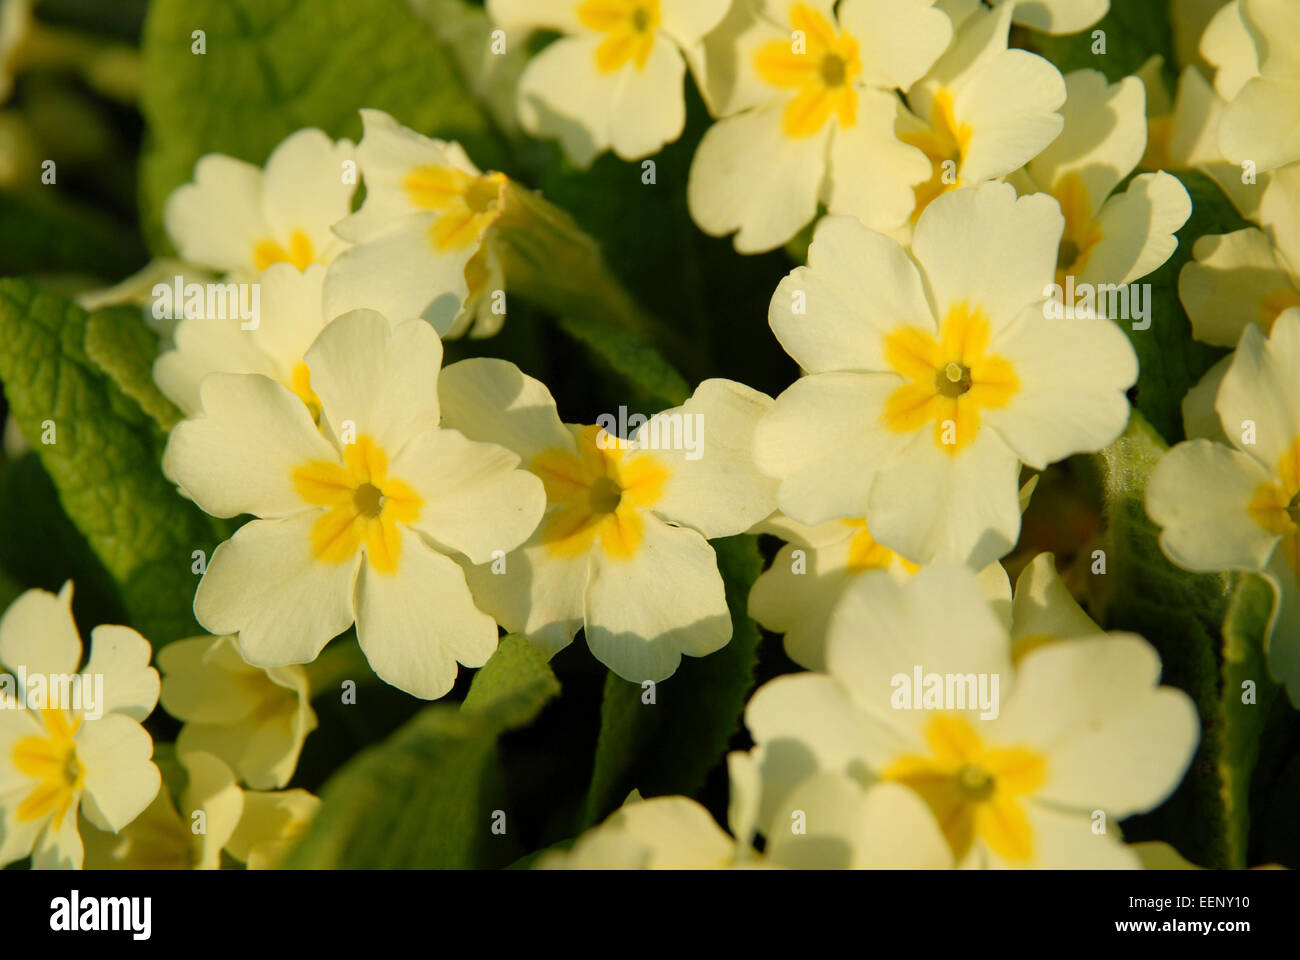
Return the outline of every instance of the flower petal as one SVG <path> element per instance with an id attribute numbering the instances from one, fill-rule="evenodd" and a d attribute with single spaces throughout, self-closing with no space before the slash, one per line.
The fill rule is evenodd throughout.
<path id="1" fill-rule="evenodd" d="M 354 623 L 353 592 L 361 553 L 340 564 L 314 558 L 311 549 L 311 531 L 322 510 L 311 510 L 283 519 L 250 521 L 216 549 L 195 594 L 195 617 L 212 634 L 239 634 L 239 649 L 248 663 L 269 668 L 312 661 L 327 643 Z"/>
<path id="2" fill-rule="evenodd" d="M 474 563 L 488 562 L 498 550 L 506 554 L 532 535 L 546 507 L 546 492 L 539 478 L 519 468 L 519 456 L 501 446 L 469 440 L 456 430 L 441 428 L 420 433 L 407 444 L 389 466 L 391 475 L 407 481 L 423 501 L 418 519 L 410 525 L 446 548 L 465 554 Z"/>
<path id="3" fill-rule="evenodd" d="M 213 373 L 204 378 L 200 391 L 201 416 L 178 423 L 171 433 L 163 459 L 163 472 L 206 512 L 219 517 L 232 517 L 247 513 L 265 517 L 285 516 L 302 510 L 305 506 L 292 481 L 294 468 L 317 459 L 336 461 L 339 454 L 321 435 L 304 403 L 282 384 L 260 375 Z"/>
<path id="4" fill-rule="evenodd" d="M 321 399 L 323 414 L 337 434 L 347 420 L 354 422 L 356 436 L 369 435 L 393 458 L 409 439 L 439 424 L 437 381 L 442 358 L 442 344 L 433 329 L 421 321 L 407 321 L 391 328 L 388 321 L 372 311 L 356 311 L 333 320 L 312 345 L 305 358 L 311 373 L 312 388 Z"/>
<path id="5" fill-rule="evenodd" d="M 586 595 L 586 639 L 594 656 L 622 678 L 635 683 L 664 680 L 676 671 L 682 655 L 704 656 L 726 646 L 733 628 L 713 548 L 697 531 L 670 526 L 643 510 L 642 542 L 631 558 L 610 558 L 602 551 L 595 552 Z"/>
<path id="6" fill-rule="evenodd" d="M 116 833 L 133 820 L 153 801 L 162 782 L 157 766 L 152 763 L 153 741 L 147 731 L 138 723 L 121 714 L 108 714 L 97 720 L 86 720 L 76 735 L 77 755 L 84 769 L 85 787 L 82 810 L 93 825 Z"/>
<path id="7" fill-rule="evenodd" d="M 39 589 L 27 590 L 11 603 L 0 619 L 0 664 L 12 671 L 22 666 L 29 674 L 73 674 L 81 662 L 82 645 L 71 610 L 73 586 L 71 581 L 66 581 L 58 595 Z"/>
<path id="8" fill-rule="evenodd" d="M 458 661 L 469 667 L 481 667 L 496 649 L 498 632 L 494 621 L 475 606 L 461 569 L 453 561 L 424 544 L 414 532 L 400 526 L 402 565 L 396 574 L 379 573 L 368 563 L 364 565 L 357 591 L 357 637 L 371 667 L 385 682 L 421 699 L 436 699 L 446 694 L 455 683 Z"/>
<path id="9" fill-rule="evenodd" d="M 808 265 L 796 268 L 782 280 L 771 300 L 768 317 L 771 328 L 784 349 L 805 371 L 817 373 L 838 370 L 890 371 L 884 356 L 884 337 L 900 325 L 919 326 L 932 332 L 936 329 L 917 268 L 897 241 L 868 229 L 852 217 L 827 216 L 818 223 L 808 253 Z"/>

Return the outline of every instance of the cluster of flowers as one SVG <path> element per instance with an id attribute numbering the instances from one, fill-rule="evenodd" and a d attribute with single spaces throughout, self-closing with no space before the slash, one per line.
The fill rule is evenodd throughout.
<path id="1" fill-rule="evenodd" d="M 1160 166 L 1209 169 L 1257 228 L 1199 240 L 1179 287 L 1199 338 L 1236 349 L 1187 399 L 1188 436 L 1156 469 L 1148 500 L 1169 557 L 1191 570 L 1260 570 L 1279 588 L 1270 666 L 1300 701 L 1300 155 L 1294 116 L 1300 23 L 1282 0 L 1233 0 L 1214 17 L 1201 43 L 1215 83 L 1188 67 L 1171 110 L 1142 78 L 1071 72 L 1007 43 L 1012 23 L 1059 33 L 1086 29 L 1105 13 L 1107 2 L 980 3 L 968 0 L 488 0 L 488 14 L 514 37 L 537 27 L 564 33 L 531 60 L 518 83 L 518 118 L 529 133 L 557 138 L 577 165 L 610 148 L 625 160 L 650 156 L 682 133 L 687 66 L 716 122 L 697 148 L 686 196 L 697 225 L 749 254 L 784 244 L 824 209 L 806 258 L 773 292 L 769 326 L 804 374 L 775 400 L 737 382 L 712 378 L 628 437 L 561 420 L 547 387 L 504 360 L 472 359 L 442 367 L 442 339 L 496 332 L 506 278 L 498 238 L 514 184 L 476 168 L 458 144 L 429 139 L 367 109 L 359 145 L 303 129 L 282 142 L 263 167 L 209 154 L 166 205 L 166 229 L 181 258 L 151 270 L 260 284 L 262 313 L 255 327 L 200 311 L 163 324 L 155 383 L 187 415 L 171 432 L 162 467 L 181 492 L 214 517 L 254 516 L 214 552 L 193 601 L 197 621 L 212 633 L 160 651 L 162 706 L 185 724 L 176 752 L 189 784 L 177 800 L 162 788 L 142 722 L 160 696 L 147 642 L 125 627 L 99 627 L 86 670 L 107 675 L 108 706 L 96 720 L 54 710 L 0 712 L 0 862 L 85 863 L 271 864 L 311 818 L 316 799 L 285 787 L 314 720 L 304 668 L 350 626 L 378 677 L 418 698 L 436 699 L 495 652 L 500 625 L 553 655 L 582 631 L 593 656 L 628 681 L 659 681 L 729 642 L 732 627 L 711 538 L 766 531 L 789 541 L 751 591 L 750 612 L 806 671 L 761 686 L 744 714 L 755 748 L 731 756 L 730 836 L 683 796 L 631 802 L 546 866 L 1139 866 L 1143 856 L 1106 823 L 1156 807 L 1179 783 L 1200 737 L 1191 698 L 1160 683 L 1160 658 L 1140 636 L 1104 632 L 1074 601 L 1044 553 L 1011 585 L 999 560 L 1014 547 L 1030 489 L 1021 474 L 1112 443 L 1125 430 L 1138 361 L 1113 319 L 1047 308 L 1060 279 L 1127 285 L 1164 264 L 1191 209 L 1186 189 Z M 0 664 L 68 674 L 81 656 L 65 593 L 26 593 L 0 622 Z M 913 672 L 991 682 L 1000 706 L 898 694 Z M 698 450 L 652 442 L 694 416 L 705 425 Z M 1257 187 L 1228 186 L 1247 160 L 1261 171 Z M 202 809 L 209 825 L 196 839 L 183 818 Z"/>

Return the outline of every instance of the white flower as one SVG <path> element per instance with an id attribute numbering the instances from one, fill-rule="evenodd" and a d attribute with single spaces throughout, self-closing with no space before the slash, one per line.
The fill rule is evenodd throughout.
<path id="1" fill-rule="evenodd" d="M 611 147 L 619 157 L 632 161 L 655 153 L 681 135 L 685 120 L 683 85 L 686 64 L 682 51 L 690 53 L 725 14 L 729 0 L 488 0 L 487 11 L 494 22 L 519 33 L 509 41 L 522 44 L 525 32 L 540 28 L 566 33 L 531 59 L 518 83 L 517 108 L 521 124 L 531 135 L 559 138 L 572 163 L 585 168 L 600 153 Z"/>
<path id="2" fill-rule="evenodd" d="M 1222 94 L 1230 100 L 1219 127 L 1219 142 L 1224 155 L 1235 164 L 1252 163 L 1260 171 L 1272 170 L 1300 160 L 1300 7 L 1292 0 L 1241 0 L 1229 6 L 1236 7 L 1257 52 L 1258 74 L 1247 76 L 1235 92 Z M 1221 12 L 1225 20 L 1231 17 L 1231 13 Z"/>
<path id="3" fill-rule="evenodd" d="M 273 869 L 279 864 L 308 829 L 321 804 L 319 799 L 305 790 L 296 789 L 276 792 L 245 791 L 242 816 L 227 845 L 227 851 L 236 859 L 244 863 L 247 869 Z"/>
<path id="4" fill-rule="evenodd" d="M 883 783 L 866 788 L 841 773 L 821 773 L 801 782 L 789 796 L 790 809 L 798 815 L 766 825 L 767 846 L 761 855 L 753 847 L 761 784 L 751 755 L 737 752 L 728 756 L 732 795 L 727 816 L 735 839 L 719 827 L 704 806 L 685 796 L 665 796 L 642 800 L 636 794 L 601 824 L 580 836 L 569 851 L 548 853 L 537 862 L 538 869 L 719 869 L 750 868 L 837 869 L 928 868 L 952 866 L 952 855 L 929 810 L 915 793 L 897 784 Z"/>
<path id="5" fill-rule="evenodd" d="M 335 225 L 335 233 L 355 245 L 332 263 L 325 285 L 325 311 L 330 318 L 356 308 L 374 309 L 390 317 L 424 317 L 444 336 L 460 335 L 474 321 L 477 335 L 491 335 L 499 328 L 503 319 L 490 311 L 488 292 L 504 289 L 499 259 L 489 230 L 503 213 L 507 179 L 500 173 L 482 174 L 458 144 L 428 138 L 400 125 L 385 112 L 361 110 L 364 134 L 355 154 L 364 177 L 366 197 L 361 209 Z"/>
<path id="6" fill-rule="evenodd" d="M 84 850 L 78 827 L 78 812 L 100 830 L 119 832 L 152 802 L 160 786 L 160 773 L 151 760 L 154 743 L 140 723 L 152 712 L 159 695 L 158 673 L 149 666 L 151 645 L 135 631 L 123 626 L 100 625 L 91 632 L 91 654 L 80 673 L 93 681 L 82 685 L 81 703 L 54 702 L 54 690 L 61 680 L 79 672 L 83 647 L 71 612 L 72 584 L 68 581 L 57 596 L 39 589 L 28 590 L 12 603 L 0 621 L 0 663 L 14 676 L 34 677 L 41 676 L 48 696 L 39 706 L 29 700 L 25 708 L 6 703 L 0 711 L 0 866 L 30 855 L 35 868 L 81 868 Z M 102 680 L 102 694 L 93 705 L 87 699 Z"/>
<path id="7" fill-rule="evenodd" d="M 178 807 L 165 783 L 151 805 L 125 829 L 114 835 L 90 829 L 85 832 L 87 869 L 220 869 L 224 853 L 252 869 L 274 868 L 305 831 L 320 805 L 319 799 L 302 789 L 272 792 L 248 791 L 239 788 L 234 771 L 214 755 L 200 751 L 179 752 L 177 760 L 187 776 Z M 193 829 L 201 813 L 203 830 Z"/>
<path id="8" fill-rule="evenodd" d="M 244 795 L 232 770 L 218 758 L 205 752 L 180 753 L 177 759 L 186 777 L 179 811 L 165 782 L 148 808 L 128 826 L 114 835 L 91 829 L 84 830 L 86 869 L 218 869 L 221 864 L 221 853 L 240 819 L 244 803 Z M 194 829 L 201 822 L 202 829 Z"/>
<path id="9" fill-rule="evenodd" d="M 1272 584 L 1278 599 L 1270 618 L 1268 654 L 1271 674 L 1286 685 L 1292 702 L 1300 705 L 1300 392 L 1295 371 L 1300 370 L 1300 308 L 1289 309 L 1279 317 L 1267 339 L 1257 326 L 1248 325 L 1218 389 L 1215 406 L 1229 446 L 1202 438 L 1177 444 L 1156 464 L 1147 488 L 1147 512 L 1162 529 L 1160 546 L 1174 563 L 1195 571 L 1244 570 L 1263 574 Z"/>
<path id="10" fill-rule="evenodd" d="M 993 6 L 1007 5 L 1014 8 L 1013 17 L 1014 22 L 1032 29 L 1055 35 L 1065 35 L 1081 32 L 1101 20 L 1109 10 L 1110 0 L 991 0 Z M 972 0 L 966 0 L 965 6 L 973 6 Z"/>
<path id="11" fill-rule="evenodd" d="M 277 262 L 257 277 L 259 309 L 256 327 L 243 330 L 244 320 L 237 316 L 187 315 L 176 324 L 171 336 L 171 346 L 160 353 L 153 364 L 153 378 L 160 390 L 188 416 L 199 410 L 200 383 L 211 372 L 259 374 L 280 382 L 294 392 L 317 415 L 320 402 L 312 390 L 304 355 L 327 322 L 321 296 L 327 268 L 316 263 L 301 271 L 290 264 Z"/>
<path id="12" fill-rule="evenodd" d="M 736 865 L 736 844 L 702 805 L 685 796 L 663 796 L 644 800 L 632 799 L 601 824 L 580 836 L 569 851 L 553 851 L 538 860 L 537 869 L 721 869 Z"/>
<path id="13" fill-rule="evenodd" d="M 945 195 L 932 203 L 917 225 L 911 258 L 896 242 L 846 218 L 828 218 L 818 225 L 806 266 L 792 271 L 774 293 L 769 314 L 773 332 L 807 375 L 783 393 L 755 430 L 755 460 L 761 470 L 780 480 L 779 509 L 801 523 L 816 524 L 843 517 L 865 517 L 876 540 L 917 564 L 947 558 L 979 568 L 1009 551 L 1019 531 L 1018 475 L 1022 463 L 1038 469 L 1073 453 L 1102 448 L 1122 432 L 1129 414 L 1124 391 L 1137 377 L 1136 357 L 1125 335 L 1108 319 L 1049 319 L 1044 312 L 1045 295 L 1052 281 L 1063 221 L 1055 200 L 1038 194 L 1017 199 L 1009 184 L 991 183 Z"/>
<path id="14" fill-rule="evenodd" d="M 764 802 L 760 823 L 788 822 L 798 784 L 821 772 L 840 773 L 867 784 L 882 780 L 910 787 L 929 805 L 959 867 L 1135 867 L 1138 859 L 1117 840 L 1116 820 L 1154 808 L 1177 787 L 1196 747 L 1199 720 L 1191 700 L 1180 690 L 1158 686 L 1160 659 L 1145 641 L 1131 634 L 1094 635 L 1037 646 L 1013 665 L 1010 638 L 968 569 L 936 565 L 901 583 L 884 576 L 859 579 L 831 621 L 827 653 L 828 675 L 809 673 L 780 677 L 757 690 L 744 715 L 756 745 L 754 755 L 762 773 Z M 930 702 L 931 686 L 920 706 L 899 678 L 911 681 L 917 671 L 943 678 L 943 690 L 993 690 L 993 710 L 957 697 Z M 1094 831 L 1095 811 L 1105 812 L 1108 830 Z"/>
<path id="15" fill-rule="evenodd" d="M 1022 193 L 1040 190 L 1056 197 L 1066 221 L 1056 271 L 1056 283 L 1063 288 L 1069 275 L 1079 284 L 1128 284 L 1156 270 L 1172 255 L 1178 244 L 1174 235 L 1191 214 L 1191 199 L 1178 179 L 1164 172 L 1139 174 L 1121 195 L 1111 194 L 1137 165 L 1146 149 L 1147 134 L 1143 83 L 1133 76 L 1111 85 L 1099 71 L 1081 70 L 1066 76 L 1067 98 L 1062 111 L 1065 123 L 1062 133 L 1024 168 Z"/>
<path id="16" fill-rule="evenodd" d="M 934 198 L 953 190 L 1004 176 L 1021 167 L 1054 140 L 1062 131 L 1063 119 L 1056 111 L 1067 97 L 1062 74 L 1049 61 L 1020 49 L 1007 49 L 1013 4 L 1006 3 L 996 10 L 979 7 L 957 22 L 954 40 L 929 71 L 906 91 L 907 106 L 897 126 L 900 139 L 921 149 L 929 160 L 929 178 L 917 186 L 908 224 L 895 233 L 902 240 Z"/>
<path id="17" fill-rule="evenodd" d="M 1300 304 L 1300 163 L 1274 172 L 1261 193 L 1257 217 L 1263 229 L 1249 227 L 1223 235 L 1202 235 L 1193 246 L 1194 261 L 1187 263 L 1179 274 L 1179 296 L 1188 314 L 1195 339 L 1218 346 L 1234 347 L 1247 327 L 1255 324 L 1267 334 L 1282 312 Z"/>
<path id="18" fill-rule="evenodd" d="M 706 380 L 683 406 L 656 415 L 624 442 L 599 427 L 562 424 L 547 387 L 502 360 L 474 359 L 451 365 L 440 379 L 440 394 L 447 422 L 473 439 L 494 442 L 516 452 L 547 487 L 547 515 L 533 536 L 519 549 L 498 561 L 468 568 L 467 576 L 478 601 L 510 631 L 522 633 L 550 655 L 568 645 L 580 627 L 594 656 L 617 674 L 635 682 L 663 680 L 676 670 L 682 654 L 701 657 L 726 645 L 733 629 L 710 539 L 741 533 L 772 511 L 774 485 L 754 470 L 749 452 L 754 423 L 771 402 L 766 396 L 732 381 Z"/>
<path id="19" fill-rule="evenodd" d="M 317 727 L 316 715 L 312 709 L 306 672 L 299 665 L 266 669 L 249 666 L 240 655 L 233 637 L 197 637 L 170 643 L 158 653 L 158 665 L 163 673 L 161 703 L 167 712 L 184 723 L 177 739 L 177 752 L 183 755 L 200 751 L 214 755 L 233 768 L 242 780 L 257 789 L 281 788 L 291 779 L 307 735 Z"/>
<path id="20" fill-rule="evenodd" d="M 260 375 L 212 373 L 199 390 L 203 415 L 174 427 L 164 457 L 164 470 L 199 506 L 214 516 L 256 515 L 213 554 L 195 597 L 195 616 L 211 634 L 238 634 L 240 650 L 248 663 L 268 669 L 312 661 L 329 640 L 356 622 L 359 644 L 378 675 L 392 685 L 425 699 L 443 696 L 455 681 L 457 662 L 480 667 L 496 648 L 497 628 L 474 604 L 452 551 L 484 563 L 497 550 L 510 551 L 532 533 L 544 509 L 544 492 L 538 479 L 516 468 L 516 455 L 441 427 L 437 390 L 442 347 L 431 326 L 411 320 L 390 330 L 388 321 L 374 312 L 356 311 L 332 321 L 304 357 L 322 407 L 320 430 L 303 402 L 281 384 Z"/>
<path id="21" fill-rule="evenodd" d="M 353 145 L 347 140 L 335 142 L 318 129 L 301 129 L 288 137 L 271 152 L 264 169 L 223 154 L 207 154 L 195 165 L 194 182 L 179 187 L 169 196 L 164 212 L 164 227 L 183 260 L 249 281 L 273 263 L 288 262 L 301 271 L 314 263 L 328 264 L 344 246 L 330 228 L 349 214 L 356 182 L 347 165 L 353 158 Z"/>
<path id="22" fill-rule="evenodd" d="M 833 213 L 853 214 L 877 229 L 892 229 L 905 221 L 913 208 L 913 186 L 925 180 L 931 168 L 922 152 L 899 141 L 894 129 L 903 112 L 896 89 L 909 87 L 931 66 L 953 36 L 949 19 L 928 0 L 844 0 L 833 15 L 829 0 L 737 0 L 724 22 L 705 39 L 706 61 L 705 100 L 720 119 L 703 137 L 692 164 L 687 193 L 691 215 L 702 230 L 714 235 L 736 233 L 735 248 L 742 253 L 760 252 L 780 245 L 813 219 L 820 201 Z"/>
<path id="23" fill-rule="evenodd" d="M 1018 662 L 1025 654 L 1043 645 L 1065 639 L 1090 636 L 1102 633 L 1102 629 L 1079 605 L 1056 570 L 1054 556 L 1050 553 L 1041 553 L 1025 566 L 1017 579 L 1012 602 L 1010 629 L 1013 662 Z"/>
<path id="24" fill-rule="evenodd" d="M 812 528 L 776 515 L 757 529 L 772 533 L 791 541 L 779 550 L 770 567 L 755 580 L 748 599 L 749 615 L 768 630 L 784 634 L 784 647 L 788 656 L 799 665 L 812 670 L 824 669 L 826 626 L 838 603 L 856 579 L 867 574 L 883 573 L 902 580 L 921 568 L 875 541 L 862 518 L 827 521 Z M 980 571 L 980 582 L 990 599 L 1010 616 L 1011 587 L 1002 564 L 993 562 Z"/>

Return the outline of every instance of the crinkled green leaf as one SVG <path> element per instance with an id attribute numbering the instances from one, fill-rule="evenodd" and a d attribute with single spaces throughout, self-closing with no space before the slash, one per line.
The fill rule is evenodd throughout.
<path id="1" fill-rule="evenodd" d="M 1223 640 L 1222 691 L 1218 708 L 1220 752 L 1218 761 L 1226 818 L 1229 865 L 1238 868 L 1250 865 L 1248 853 L 1251 819 L 1249 799 L 1253 773 L 1260 753 L 1260 742 L 1269 713 L 1281 690 L 1269 675 L 1262 641 L 1274 600 L 1273 589 L 1261 577 L 1246 575 L 1238 579 L 1222 628 Z"/>
<path id="2" fill-rule="evenodd" d="M 161 212 L 169 192 L 190 179 L 196 160 L 206 153 L 219 151 L 260 165 L 277 144 L 297 129 L 315 126 L 336 137 L 360 138 L 359 108 L 380 108 L 419 132 L 460 141 L 479 166 L 500 167 L 500 145 L 462 83 L 451 60 L 432 30 L 400 0 L 158 0 L 151 5 L 142 37 L 145 75 L 141 107 L 149 126 L 149 141 L 142 159 L 142 194 L 146 231 L 156 252 L 161 250 Z M 205 54 L 192 53 L 195 30 L 204 30 Z"/>
<path id="3" fill-rule="evenodd" d="M 135 401 L 123 395 L 88 356 L 85 346 L 89 317 L 80 307 L 35 290 L 29 283 L 12 279 L 0 281 L 0 377 L 12 414 L 58 490 L 61 504 L 116 582 L 130 620 L 156 647 L 174 639 L 199 632 L 191 611 L 197 577 L 192 571 L 192 551 L 201 550 L 210 557 L 218 539 L 210 519 L 182 497 L 160 471 L 161 434 Z M 53 423 L 55 443 L 42 443 L 47 423 Z"/>
<path id="4" fill-rule="evenodd" d="M 1093 611 L 1108 629 L 1133 631 L 1145 637 L 1162 657 L 1164 683 L 1183 688 L 1194 700 L 1201 722 L 1201 741 L 1183 783 L 1159 809 L 1125 821 L 1126 840 L 1159 839 L 1172 843 L 1188 860 L 1205 867 L 1244 867 L 1250 818 L 1246 800 L 1256 753 L 1242 745 L 1259 732 L 1266 703 L 1276 694 L 1262 661 L 1261 587 L 1272 595 L 1260 579 L 1231 573 L 1195 575 L 1172 564 L 1158 547 L 1159 528 L 1147 517 L 1144 500 L 1149 474 L 1168 447 L 1151 426 L 1135 411 L 1124 435 L 1111 446 L 1087 460 L 1098 479 L 1104 505 L 1106 572 L 1091 579 Z M 1264 707 L 1241 705 L 1240 680 L 1255 679 Z"/>
<path id="5" fill-rule="evenodd" d="M 746 612 L 749 589 L 763 566 L 753 537 L 745 535 L 714 541 L 733 622 L 733 635 L 727 646 L 703 658 L 684 658 L 674 676 L 656 685 L 654 704 L 642 703 L 643 687 L 608 674 L 602 705 L 602 719 L 585 819 L 590 826 L 616 808 L 634 787 L 646 796 L 670 794 L 696 795 L 703 788 L 708 773 L 722 760 L 732 736 L 740 729 L 744 705 L 752 688 L 760 634 Z"/>
<path id="6" fill-rule="evenodd" d="M 519 856 L 509 832 L 511 811 L 505 800 L 498 768 L 498 738 L 507 731 L 530 723 L 560 688 L 544 657 L 519 636 L 509 636 L 475 677 L 462 707 L 433 703 L 388 739 L 359 753 L 327 782 L 322 792 L 323 805 L 304 839 L 284 864 L 288 868 L 446 868 L 507 865 Z M 492 831 L 495 810 L 504 811 L 506 831 L 503 835 Z"/>
<path id="7" fill-rule="evenodd" d="M 152 376 L 153 361 L 158 356 L 158 337 L 144 322 L 141 312 L 137 307 L 114 307 L 94 313 L 89 317 L 86 338 L 86 353 L 112 380 L 121 391 L 134 400 L 165 430 L 169 430 L 182 416 L 181 411 L 157 388 Z"/>

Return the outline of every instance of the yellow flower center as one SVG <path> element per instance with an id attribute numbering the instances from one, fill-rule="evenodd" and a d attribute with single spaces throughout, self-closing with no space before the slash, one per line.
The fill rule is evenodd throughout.
<path id="1" fill-rule="evenodd" d="M 1034 859 L 1035 835 L 1024 810 L 1024 800 L 1039 790 L 1046 781 L 1046 760 L 1040 754 L 1023 747 L 1002 748 L 986 745 L 967 719 L 949 714 L 938 714 L 926 726 L 924 735 L 930 754 L 900 756 L 883 772 L 883 778 L 901 783 L 916 791 L 930 808 L 958 860 L 965 857 L 977 837 L 1005 861 L 1024 863 Z"/>
<path id="2" fill-rule="evenodd" d="M 40 711 L 46 736 L 34 735 L 19 739 L 14 745 L 12 758 L 14 766 L 19 772 L 39 782 L 16 808 L 17 821 L 34 821 L 53 814 L 54 829 L 58 830 L 68 812 L 75 804 L 84 786 L 84 770 L 77 755 L 75 737 L 81 721 L 73 719 L 62 710 L 47 709 Z"/>
<path id="3" fill-rule="evenodd" d="M 595 62 L 598 70 L 609 74 L 620 69 L 630 61 L 634 62 L 637 70 L 644 70 L 652 51 L 656 34 L 661 22 L 660 0 L 585 0 L 577 8 L 578 20 L 587 28 L 606 35 L 595 51 Z"/>
<path id="4" fill-rule="evenodd" d="M 934 93 L 929 127 L 899 134 L 900 140 L 918 148 L 929 158 L 932 168 L 930 179 L 914 187 L 915 203 L 911 219 L 914 224 L 927 206 L 939 196 L 960 186 L 962 164 L 971 142 L 973 131 L 968 123 L 958 124 L 954 112 L 954 96 L 950 90 L 942 88 Z"/>
<path id="5" fill-rule="evenodd" d="M 897 432 L 913 432 L 932 420 L 935 425 L 935 441 L 944 450 L 955 455 L 973 441 L 979 430 L 982 408 L 1004 408 L 1020 388 L 1012 363 L 1004 358 L 989 352 L 990 325 L 981 308 L 971 309 L 965 301 L 952 305 L 941 325 L 938 336 L 917 327 L 899 326 L 885 337 L 885 356 L 892 369 L 906 380 L 887 400 L 883 417 L 889 428 Z"/>
<path id="6" fill-rule="evenodd" d="M 833 116 L 844 129 L 855 125 L 859 95 L 853 84 L 862 71 L 857 40 L 846 31 L 837 31 L 822 13 L 807 3 L 797 2 L 790 6 L 791 38 L 768 41 L 755 52 L 755 66 L 760 78 L 769 85 L 782 89 L 797 91 L 784 110 L 782 121 L 783 133 L 793 139 L 809 137 L 819 132 Z"/>
<path id="7" fill-rule="evenodd" d="M 344 446 L 343 462 L 313 461 L 294 469 L 292 477 L 296 491 L 309 504 L 327 508 L 315 522 L 311 536 L 312 557 L 327 563 L 341 563 L 351 559 L 362 546 L 372 567 L 381 573 L 394 574 L 399 568 L 401 543 L 398 524 L 409 525 L 418 520 L 424 502 L 407 483 L 389 476 L 387 454 L 368 435 L 361 435 L 355 443 Z"/>
<path id="8" fill-rule="evenodd" d="M 1296 584 L 1300 587 L 1300 437 L 1296 437 L 1280 458 L 1277 472 L 1278 482 L 1261 484 L 1255 491 L 1248 505 L 1248 513 L 1262 528 L 1281 537 L 1277 548 L 1290 565 Z"/>
<path id="9" fill-rule="evenodd" d="M 1078 277 L 1085 268 L 1093 251 L 1102 238 L 1101 226 L 1092 219 L 1089 194 L 1079 174 L 1072 172 L 1062 177 L 1051 193 L 1058 201 L 1066 223 L 1059 249 L 1055 282 L 1064 290 L 1065 278 L 1070 275 Z"/>
<path id="10" fill-rule="evenodd" d="M 419 209 L 432 211 L 440 214 L 429 230 L 429 241 L 438 253 L 467 249 L 480 243 L 487 230 L 502 215 L 507 179 L 503 174 L 494 173 L 476 177 L 452 166 L 426 165 L 412 168 L 402 180 L 409 201 Z"/>
<path id="11" fill-rule="evenodd" d="M 287 250 L 275 240 L 265 239 L 255 245 L 253 255 L 254 265 L 259 272 L 276 263 L 289 262 L 299 270 L 303 271 L 317 261 L 313 245 L 309 237 L 303 231 L 295 230 L 289 236 L 289 246 Z"/>
<path id="12" fill-rule="evenodd" d="M 908 573 L 914 573 L 921 568 L 875 541 L 867 528 L 865 519 L 843 519 L 841 522 L 856 530 L 850 542 L 847 568 L 850 573 L 858 573 L 876 569 L 886 569 L 896 561 L 901 564 Z"/>
<path id="13" fill-rule="evenodd" d="M 616 438 L 603 434 L 608 447 L 602 449 L 598 441 L 604 431 L 599 426 L 586 426 L 578 433 L 576 452 L 558 448 L 547 449 L 533 458 L 528 468 L 544 482 L 548 501 L 548 514 L 542 525 L 542 538 L 548 549 L 558 556 L 576 556 L 599 544 L 609 558 L 621 561 L 636 555 L 644 538 L 644 520 L 640 512 L 660 500 L 670 472 L 661 460 L 643 451 L 618 449 Z"/>

